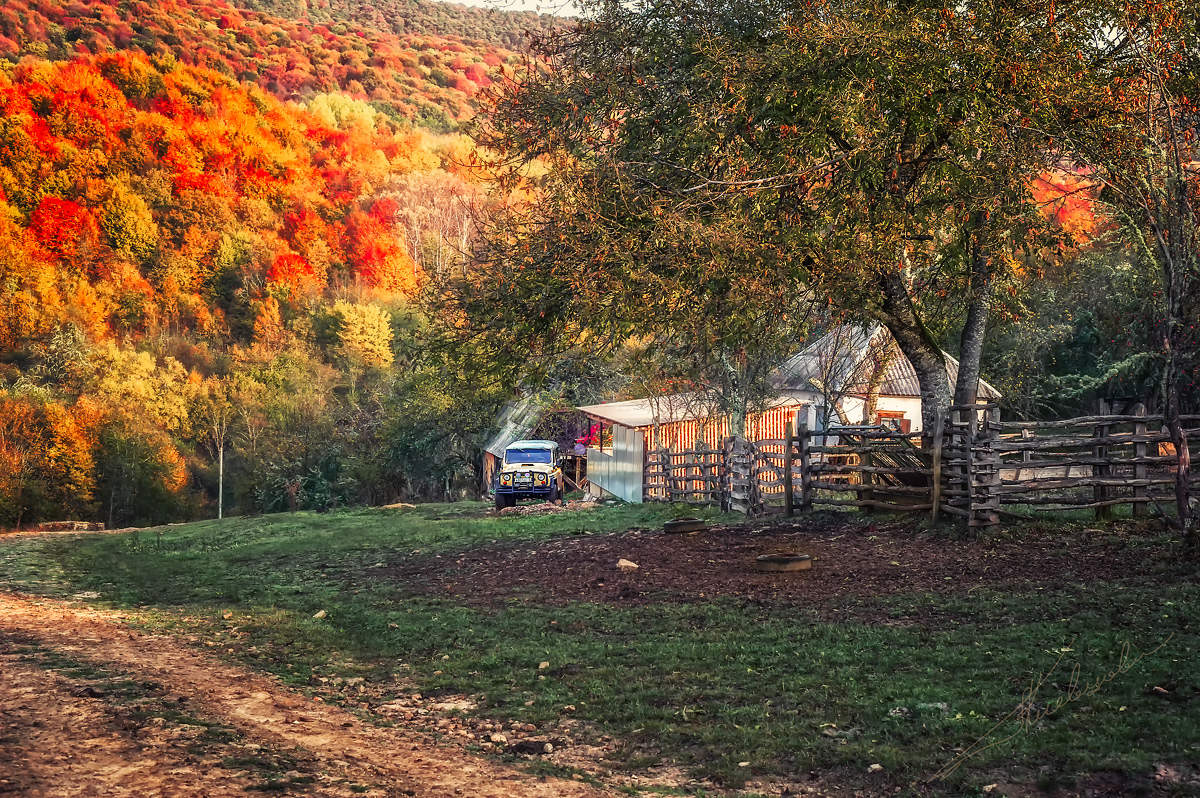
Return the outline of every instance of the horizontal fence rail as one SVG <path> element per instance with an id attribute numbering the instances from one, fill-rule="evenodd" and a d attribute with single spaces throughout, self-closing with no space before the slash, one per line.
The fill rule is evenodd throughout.
<path id="1" fill-rule="evenodd" d="M 822 507 L 853 507 L 864 511 L 917 512 L 956 517 L 971 528 L 997 524 L 1003 516 L 1027 517 L 1035 513 L 1092 510 L 1100 520 L 1110 517 L 1114 507 L 1129 505 L 1134 517 L 1166 513 L 1165 506 L 1172 505 L 1180 459 L 1160 415 L 1146 415 L 1141 405 L 1125 415 L 1107 413 L 1053 421 L 1000 421 L 996 405 L 982 403 L 951 407 L 925 437 L 880 426 L 842 426 L 823 431 L 786 427 L 785 438 L 750 441 L 735 437 L 726 438 L 717 449 L 697 442 L 691 449 L 671 450 L 661 447 L 647 451 L 643 483 L 645 500 L 717 505 L 750 515 L 803 512 Z M 1182 416 L 1188 440 L 1200 442 L 1200 416 Z M 1187 482 L 1200 490 L 1199 472 L 1186 474 Z"/>

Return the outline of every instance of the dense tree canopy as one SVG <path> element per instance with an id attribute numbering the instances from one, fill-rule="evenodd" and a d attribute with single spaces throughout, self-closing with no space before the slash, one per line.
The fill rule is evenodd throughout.
<path id="1" fill-rule="evenodd" d="M 480 308 L 505 304 L 500 292 L 537 302 L 533 320 L 506 315 L 496 325 L 532 338 L 559 323 L 607 336 L 645 324 L 689 335 L 685 328 L 697 315 L 739 340 L 765 315 L 791 316 L 795 301 L 815 295 L 888 327 L 919 374 L 928 417 L 951 400 L 938 339 L 963 327 L 964 380 L 977 379 L 984 324 L 997 282 L 1016 279 L 1018 262 L 1041 251 L 1049 233 L 1031 185 L 1056 164 L 1053 145 L 1037 123 L 1079 84 L 1080 43 L 1092 40 L 1102 20 L 1089 3 L 1063 4 L 1049 20 L 1044 4 L 839 2 L 714 3 L 694 0 L 684 3 L 602 4 L 579 29 L 551 39 L 521 77 L 507 84 L 481 138 L 505 158 L 499 167 L 514 184 L 530 179 L 530 164 L 546 164 L 547 171 L 534 179 L 539 202 L 506 217 L 488 238 L 483 258 L 503 272 L 463 292 Z M 684 322 L 664 305 L 691 307 Z"/>

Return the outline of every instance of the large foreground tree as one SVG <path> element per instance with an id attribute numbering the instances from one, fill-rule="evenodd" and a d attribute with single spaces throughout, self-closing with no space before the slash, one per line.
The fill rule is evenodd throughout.
<path id="1" fill-rule="evenodd" d="M 1100 19 L 1088 2 L 1042 3 L 755 0 L 646 0 L 635 4 L 604 2 L 576 29 L 545 41 L 525 72 L 498 92 L 495 110 L 476 135 L 500 156 L 493 167 L 501 180 L 529 187 L 533 201 L 503 213 L 484 237 L 480 271 L 454 294 L 464 324 L 497 336 L 497 353 L 533 357 L 568 345 L 603 348 L 635 332 L 696 340 L 697 319 L 719 341 L 779 339 L 801 300 L 813 297 L 888 328 L 919 376 L 926 430 L 952 397 L 938 337 L 960 333 L 959 401 L 973 401 L 979 376 L 979 357 L 993 292 L 1016 256 L 1042 233 L 1028 182 L 1058 157 L 1039 124 L 1066 89 L 1088 79 L 1078 60 L 1080 41 L 1093 41 Z"/>

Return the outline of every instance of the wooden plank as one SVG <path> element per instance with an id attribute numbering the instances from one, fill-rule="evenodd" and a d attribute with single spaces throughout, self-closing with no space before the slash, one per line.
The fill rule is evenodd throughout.
<path id="1" fill-rule="evenodd" d="M 785 517 L 793 517 L 793 475 L 792 471 L 793 459 L 793 423 L 790 418 L 785 425 L 785 442 L 784 488 L 784 511 Z"/>
<path id="2" fill-rule="evenodd" d="M 812 465 L 810 449 L 810 437 L 806 422 L 801 422 L 799 439 L 801 479 L 801 511 L 810 511 L 812 507 L 813 495 L 812 484 Z"/>
<path id="3" fill-rule="evenodd" d="M 1135 502 L 1132 507 L 1132 513 L 1134 517 L 1143 517 L 1147 514 L 1146 499 L 1149 490 L 1141 486 L 1135 486 L 1133 492 Z M 1135 423 L 1134 434 L 1143 436 L 1147 434 L 1146 409 L 1144 404 L 1139 403 L 1134 410 L 1135 417 L 1143 420 Z M 1139 462 L 1134 468 L 1134 480 L 1141 480 L 1148 478 L 1148 471 L 1147 466 Z M 1147 455 L 1147 444 L 1138 442 L 1135 446 L 1135 459 L 1144 460 Z"/>
<path id="4" fill-rule="evenodd" d="M 1111 519 L 1112 515 L 1110 506 L 1105 503 L 1109 498 L 1108 486 L 1101 479 L 1093 489 L 1093 493 L 1095 505 L 1095 516 L 1098 521 L 1106 521 Z M 1111 436 L 1112 425 L 1108 423 L 1095 426 L 1094 437 L 1098 440 L 1102 440 Z M 1108 447 L 1098 443 L 1093 450 L 1093 456 L 1098 460 L 1106 460 L 1108 456 Z M 1106 463 L 1094 467 L 1094 474 L 1100 478 L 1107 478 L 1111 472 L 1111 466 Z M 1106 416 L 1111 408 L 1105 400 L 1099 400 L 1099 410 L 1101 415 Z"/>

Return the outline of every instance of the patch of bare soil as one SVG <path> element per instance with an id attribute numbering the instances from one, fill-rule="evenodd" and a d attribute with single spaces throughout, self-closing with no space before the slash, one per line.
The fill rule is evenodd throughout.
<path id="1" fill-rule="evenodd" d="M 353 791 L 370 795 L 467 796 L 474 798 L 598 798 L 603 792 L 578 782 L 533 777 L 433 742 L 429 737 L 403 728 L 374 727 L 342 709 L 321 703 L 285 688 L 276 681 L 195 651 L 172 638 L 141 633 L 122 625 L 118 615 L 59 602 L 0 594 L 0 633 L 8 640 L 20 639 L 59 656 L 113 670 L 138 681 L 157 684 L 192 714 L 227 725 L 247 744 L 294 750 L 315 776 L 310 788 L 295 780 L 296 789 L 322 795 L 350 794 L 344 785 L 360 785 Z M 131 733 L 119 723 L 118 710 L 97 702 L 87 688 L 76 690 L 63 677 L 8 657 L 0 676 L 0 738 L 4 743 L 0 766 L 0 792 L 35 795 L 242 795 L 250 782 L 198 754 L 181 753 L 171 742 L 171 731 Z"/>
<path id="2" fill-rule="evenodd" d="M 502 516 L 526 516 L 543 515 L 594 509 L 599 506 L 599 502 L 580 500 L 570 500 L 566 504 L 552 503 L 548 501 L 534 504 L 516 505 L 498 510 L 497 515 Z"/>
<path id="3" fill-rule="evenodd" d="M 1171 567 L 1168 547 L 1092 535 L 1031 534 L 1018 541 L 966 541 L 915 535 L 903 523 L 854 525 L 819 518 L 759 527 L 753 525 L 716 527 L 694 534 L 670 534 L 657 530 L 632 530 L 618 534 L 578 536 L 540 543 L 491 545 L 452 555 L 409 557 L 372 570 L 367 576 L 372 581 L 392 580 L 406 590 L 486 605 L 519 598 L 542 603 L 590 602 L 631 604 L 730 597 L 773 603 L 800 604 L 815 608 L 838 600 L 908 593 L 964 594 L 978 588 L 1024 589 L 1075 582 L 1155 578 Z M 812 569 L 793 573 L 762 573 L 755 568 L 758 555 L 797 552 L 813 557 Z M 622 558 L 637 564 L 637 569 L 617 567 Z"/>
<path id="4" fill-rule="evenodd" d="M 67 677 L 47 669 L 19 653 L 13 640 L 1 637 L 6 649 L 0 658 L 0 792 L 30 796 L 144 796 L 198 794 L 214 797 L 244 795 L 248 789 L 278 788 L 289 783 L 307 785 L 316 780 L 294 769 L 300 764 L 290 757 L 269 775 L 246 770 L 243 763 L 266 764 L 261 745 L 232 743 L 224 730 L 193 723 L 160 702 L 119 696 L 119 703 L 108 699 L 112 685 L 92 679 Z M 311 795 L 352 795 L 350 789 L 313 789 Z"/>

